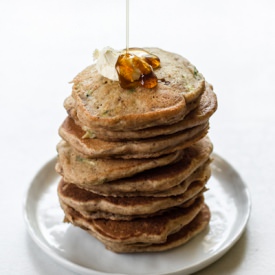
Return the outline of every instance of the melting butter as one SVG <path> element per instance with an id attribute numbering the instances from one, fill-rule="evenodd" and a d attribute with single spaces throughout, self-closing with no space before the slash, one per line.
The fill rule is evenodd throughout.
<path id="1" fill-rule="evenodd" d="M 115 81 L 119 81 L 118 75 L 115 66 L 119 56 L 120 56 L 122 52 L 121 51 L 117 51 L 110 47 L 106 47 L 101 50 L 95 50 L 93 55 L 94 59 L 95 62 L 96 60 L 96 68 L 98 72 L 98 73 L 111 80 Z"/>

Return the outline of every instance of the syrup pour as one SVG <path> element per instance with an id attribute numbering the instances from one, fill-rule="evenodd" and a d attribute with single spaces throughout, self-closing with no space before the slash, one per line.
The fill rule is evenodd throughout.
<path id="1" fill-rule="evenodd" d="M 126 0 L 126 53 L 128 53 L 129 47 L 129 0 Z"/>
<path id="2" fill-rule="evenodd" d="M 150 53 L 142 49 L 138 48 L 129 48 L 129 0 L 126 0 L 126 51 L 118 57 L 115 67 L 118 74 L 120 85 L 123 89 L 135 88 L 138 86 L 142 86 L 146 88 L 153 88 L 157 85 L 158 81 L 156 76 L 152 70 L 160 66 L 160 60 L 157 56 Z"/>
<path id="3" fill-rule="evenodd" d="M 152 70 L 160 66 L 160 61 L 158 57 L 142 49 L 134 48 L 129 48 L 127 52 L 124 53 L 119 56 L 115 66 L 119 77 L 120 86 L 125 89 L 134 88 L 138 86 L 142 86 L 145 88 L 153 88 L 157 85 L 158 81 L 156 76 Z"/>

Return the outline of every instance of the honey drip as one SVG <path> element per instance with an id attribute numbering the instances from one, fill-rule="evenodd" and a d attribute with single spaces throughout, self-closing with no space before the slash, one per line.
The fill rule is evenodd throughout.
<path id="1" fill-rule="evenodd" d="M 134 88 L 141 86 L 145 88 L 153 88 L 157 85 L 158 81 L 156 76 L 152 70 L 160 67 L 160 60 L 157 56 L 150 53 L 142 49 L 138 48 L 130 48 L 125 50 L 127 51 L 119 56 L 115 66 L 119 78 L 120 86 L 125 89 Z"/>

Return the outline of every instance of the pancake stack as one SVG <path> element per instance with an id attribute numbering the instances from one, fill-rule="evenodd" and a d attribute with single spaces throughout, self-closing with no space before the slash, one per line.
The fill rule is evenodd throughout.
<path id="1" fill-rule="evenodd" d="M 74 78 L 71 95 L 65 100 L 64 105 L 68 115 L 60 127 L 59 134 L 62 139 L 57 146 L 58 156 L 56 171 L 62 176 L 58 188 L 58 196 L 66 221 L 85 230 L 104 244 L 108 249 L 119 253 L 164 251 L 184 244 L 207 227 L 210 219 L 210 211 L 204 200 L 204 193 L 207 189 L 206 184 L 211 175 L 210 164 L 213 147 L 208 135 L 209 119 L 217 109 L 217 100 L 212 87 L 189 61 L 179 55 L 156 48 L 147 48 L 146 50 L 158 56 L 162 66 L 154 71 L 159 80 L 158 86 L 150 90 L 140 86 L 133 89 L 122 89 L 118 83 L 102 76 L 97 70 L 95 65 L 89 66 Z"/>

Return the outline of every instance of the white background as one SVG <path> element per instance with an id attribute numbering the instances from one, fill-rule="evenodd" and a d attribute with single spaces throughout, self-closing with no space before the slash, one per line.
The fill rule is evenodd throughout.
<path id="1" fill-rule="evenodd" d="M 271 0 L 248 1 L 240 0 L 223 1 L 213 0 L 182 1 L 176 0 L 130 0 L 130 47 L 157 46 L 167 50 L 176 52 L 188 58 L 214 87 L 219 99 L 219 109 L 211 120 L 210 136 L 215 146 L 215 151 L 233 165 L 248 185 L 252 199 L 252 213 L 246 230 L 239 242 L 222 258 L 198 274 L 203 275 L 216 274 L 267 275 L 275 274 L 275 233 L 274 207 L 275 179 L 274 175 L 275 135 L 275 2 Z M 81 70 L 93 62 L 92 57 L 95 48 L 101 48 L 108 45 L 118 49 L 125 48 L 125 0 L 50 0 L 46 1 L 36 0 L 0 0 L 0 115 L 1 119 L 0 166 L 1 193 L 0 206 L 1 211 L 0 252 L 0 274 L 24 275 L 73 274 L 57 264 L 40 250 L 29 237 L 24 224 L 22 204 L 29 184 L 39 168 L 56 154 L 55 147 L 59 140 L 57 129 L 66 115 L 62 102 L 71 92 L 70 80 Z"/>

